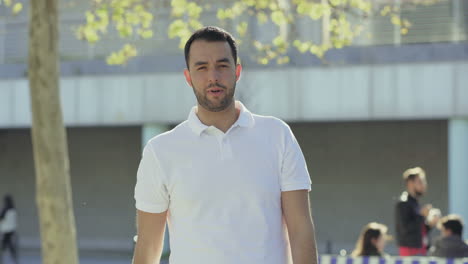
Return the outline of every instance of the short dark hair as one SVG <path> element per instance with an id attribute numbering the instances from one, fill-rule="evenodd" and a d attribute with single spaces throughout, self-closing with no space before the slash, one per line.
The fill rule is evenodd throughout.
<path id="1" fill-rule="evenodd" d="M 184 52 L 186 64 L 187 68 L 189 68 L 189 56 L 190 48 L 193 42 L 197 40 L 204 40 L 210 42 L 218 42 L 216 41 L 224 42 L 228 42 L 234 59 L 234 63 L 237 64 L 237 45 L 235 40 L 233 36 L 229 33 L 223 29 L 218 27 L 212 26 L 208 26 L 200 29 L 194 32 L 188 40 L 185 45 Z"/>
<path id="2" fill-rule="evenodd" d="M 410 174 L 406 179 L 406 181 L 414 181 L 418 176 L 419 178 L 419 174 Z"/>
<path id="3" fill-rule="evenodd" d="M 403 179 L 407 184 L 409 181 L 413 181 L 417 178 L 425 179 L 425 172 L 422 168 L 418 167 L 414 167 L 414 168 L 407 169 L 403 174 Z"/>
<path id="4" fill-rule="evenodd" d="M 451 214 L 453 215 L 444 216 L 440 221 L 440 225 L 444 227 L 444 229 L 448 229 L 449 230 L 455 235 L 462 236 L 463 228 L 463 222 L 460 216 Z"/>

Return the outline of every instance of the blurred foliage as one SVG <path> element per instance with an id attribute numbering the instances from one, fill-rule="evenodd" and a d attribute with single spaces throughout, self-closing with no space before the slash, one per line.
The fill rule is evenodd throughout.
<path id="1" fill-rule="evenodd" d="M 154 36 L 152 28 L 153 20 L 153 15 L 149 11 L 149 5 L 148 1 L 136 0 L 93 0 L 93 10 L 85 12 L 86 24 L 82 25 L 76 30 L 76 34 L 79 39 L 83 39 L 93 44 L 99 41 L 102 34 L 106 34 L 109 26 L 114 26 L 121 38 L 129 38 L 136 35 L 144 39 L 148 39 Z M 126 44 L 121 50 L 112 53 L 107 59 L 108 64 L 122 64 L 132 57 L 137 56 L 136 48 L 130 44 Z"/>
<path id="2" fill-rule="evenodd" d="M 167 28 L 168 38 L 179 40 L 179 48 L 182 48 L 193 31 L 203 27 L 203 12 L 209 11 L 215 13 L 220 26 L 228 25 L 234 25 L 233 32 L 238 42 L 242 45 L 246 42 L 257 50 L 255 57 L 258 63 L 267 64 L 273 61 L 279 64 L 289 63 L 288 52 L 295 48 L 302 53 L 311 53 L 322 60 L 329 49 L 339 49 L 352 45 L 353 41 L 365 31 L 365 22 L 372 17 L 381 16 L 388 18 L 389 23 L 393 24 L 402 35 L 408 34 L 412 25 L 410 21 L 401 17 L 401 10 L 412 6 L 423 5 L 432 5 L 442 0 L 287 0 L 155 0 L 90 0 L 91 8 L 84 14 L 86 22 L 78 27 L 76 31 L 77 38 L 95 44 L 111 29 L 117 31 L 120 37 L 129 41 L 137 39 L 151 39 L 155 35 L 154 30 L 156 21 L 154 12 L 161 11 L 155 6 L 165 2 L 165 12 L 170 12 L 170 23 Z M 305 19 L 322 22 L 321 41 L 316 43 L 311 39 L 305 39 L 299 36 L 296 27 L 296 21 Z M 110 64 L 124 64 L 137 55 L 137 46 L 126 43 L 120 50 L 111 53 L 106 60 Z M 276 28 L 274 37 L 263 43 L 253 36 L 253 30 L 249 30 L 249 24 L 256 20 L 259 25 L 269 24 Z M 18 14 L 24 6 L 17 0 L 0 0 L 0 5 L 4 5 L 10 9 L 12 14 Z"/>
<path id="3" fill-rule="evenodd" d="M 0 6 L 3 5 L 8 8 L 10 9 L 12 15 L 16 15 L 22 11 L 23 9 L 23 4 L 20 2 L 13 0 L 0 0 Z"/>
<path id="4" fill-rule="evenodd" d="M 107 60 L 106 60 L 109 65 L 120 65 L 124 64 L 131 58 L 137 56 L 137 50 L 135 46 L 130 44 L 125 44 L 122 49 L 116 52 L 112 52 L 110 56 L 108 56 Z"/>

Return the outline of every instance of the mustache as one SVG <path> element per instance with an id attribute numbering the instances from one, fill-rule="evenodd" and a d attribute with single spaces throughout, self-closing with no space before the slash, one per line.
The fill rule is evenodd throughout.
<path id="1" fill-rule="evenodd" d="M 207 88 L 209 89 L 210 88 L 216 87 L 220 88 L 227 89 L 227 87 L 219 83 L 213 83 L 209 84 Z"/>

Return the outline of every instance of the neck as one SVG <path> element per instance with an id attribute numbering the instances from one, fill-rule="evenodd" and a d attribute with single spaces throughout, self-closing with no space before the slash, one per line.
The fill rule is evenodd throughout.
<path id="1" fill-rule="evenodd" d="M 416 199 L 419 199 L 419 197 L 414 190 L 408 190 L 406 191 L 410 194 L 409 195 Z"/>
<path id="2" fill-rule="evenodd" d="M 240 110 L 235 108 L 235 100 L 225 109 L 219 112 L 215 112 L 209 111 L 199 105 L 198 104 L 198 108 L 197 115 L 202 123 L 208 126 L 213 126 L 226 133 L 233 124 L 235 123 L 239 116 Z"/>

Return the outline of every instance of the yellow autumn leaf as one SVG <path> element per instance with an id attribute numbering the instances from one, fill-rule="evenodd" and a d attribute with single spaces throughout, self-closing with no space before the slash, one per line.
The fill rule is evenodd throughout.
<path id="1" fill-rule="evenodd" d="M 296 40 L 293 41 L 293 46 L 297 48 L 298 47 L 301 45 L 301 41 L 296 39 Z"/>
<path id="2" fill-rule="evenodd" d="M 401 18 L 400 20 L 399 16 L 395 15 L 393 15 L 391 19 L 392 24 L 397 25 L 401 25 Z"/>
<path id="3" fill-rule="evenodd" d="M 273 12 L 272 12 L 271 16 L 271 20 L 277 25 L 283 25 L 287 23 L 287 20 L 283 12 L 278 10 Z"/>
<path id="4" fill-rule="evenodd" d="M 269 60 L 266 58 L 261 58 L 259 61 L 260 64 L 264 65 L 268 64 Z"/>
<path id="5" fill-rule="evenodd" d="M 285 45 L 286 43 L 283 37 L 279 36 L 277 36 L 273 41 L 273 45 L 277 46 L 278 47 Z"/>
<path id="6" fill-rule="evenodd" d="M 263 24 L 267 22 L 268 20 L 268 16 L 263 12 L 259 12 L 257 15 L 257 19 L 260 24 Z"/>
<path id="7" fill-rule="evenodd" d="M 182 20 L 179 19 L 174 21 L 170 24 L 168 31 L 169 38 L 174 38 L 180 35 L 180 32 L 186 28 L 187 26 L 187 24 Z"/>
<path id="8" fill-rule="evenodd" d="M 298 47 L 297 47 L 299 51 L 299 52 L 304 53 L 309 49 L 310 45 L 309 43 L 305 42 L 304 43 L 300 43 L 302 44 Z"/>
<path id="9" fill-rule="evenodd" d="M 248 26 L 248 23 L 246 22 L 242 22 L 238 25 L 237 25 L 236 29 L 240 36 L 242 37 L 246 34 Z"/>
<path id="10" fill-rule="evenodd" d="M 99 37 L 96 31 L 88 27 L 84 29 L 84 36 L 86 40 L 90 43 L 94 43 L 98 41 L 99 39 Z"/>
<path id="11" fill-rule="evenodd" d="M 149 39 L 149 38 L 153 37 L 153 31 L 151 30 L 142 30 L 140 34 L 141 37 L 145 39 Z"/>
<path id="12" fill-rule="evenodd" d="M 15 3 L 12 9 L 12 13 L 15 15 L 16 15 L 22 11 L 23 7 L 22 3 Z"/>
<path id="13" fill-rule="evenodd" d="M 197 30 L 203 27 L 203 25 L 200 21 L 196 20 L 191 20 L 189 21 L 189 25 L 193 30 Z"/>
<path id="14" fill-rule="evenodd" d="M 226 15 L 224 10 L 223 9 L 219 9 L 217 12 L 217 17 L 219 20 L 223 20 L 226 19 Z"/>
<path id="15" fill-rule="evenodd" d="M 319 47 L 315 45 L 312 45 L 309 51 L 313 54 L 315 54 L 319 51 Z"/>
<path id="16" fill-rule="evenodd" d="M 192 2 L 187 5 L 187 10 L 189 17 L 197 19 L 200 15 L 202 11 L 202 8 L 195 3 L 193 2 Z"/>

